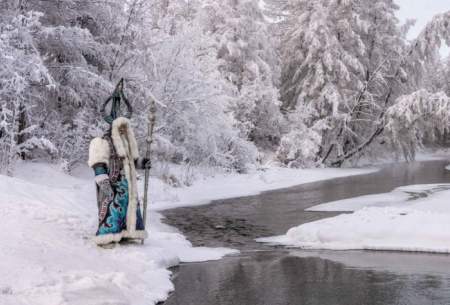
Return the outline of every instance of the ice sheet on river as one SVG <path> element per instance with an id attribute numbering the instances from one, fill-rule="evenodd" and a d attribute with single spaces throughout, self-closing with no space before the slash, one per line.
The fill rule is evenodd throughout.
<path id="1" fill-rule="evenodd" d="M 258 241 L 310 249 L 351 250 L 389 250 L 423 252 L 450 253 L 450 184 L 436 184 L 434 185 L 416 185 L 399 188 L 390 193 L 365 196 L 323 204 L 309 209 L 313 211 L 355 211 L 351 214 L 345 214 L 295 227 L 282 236 L 258 239 Z"/>

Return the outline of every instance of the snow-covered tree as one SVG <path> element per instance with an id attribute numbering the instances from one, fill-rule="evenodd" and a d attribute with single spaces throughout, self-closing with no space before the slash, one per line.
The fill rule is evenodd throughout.
<path id="1" fill-rule="evenodd" d="M 362 142 L 350 150 L 339 156 L 330 163 L 334 165 L 340 165 L 345 161 L 365 151 L 370 147 L 374 150 L 375 144 L 381 144 L 392 141 L 389 137 L 393 133 L 386 133 L 387 115 L 391 109 L 396 109 L 397 98 L 399 95 L 410 96 L 412 100 L 417 100 L 415 92 L 426 86 L 426 76 L 427 66 L 436 62 L 436 57 L 439 56 L 439 51 L 443 41 L 449 46 L 450 34 L 450 12 L 436 15 L 428 24 L 416 40 L 411 42 L 395 68 L 392 81 L 387 83 L 386 90 L 384 97 L 384 106 L 379 113 L 373 120 L 374 123 L 368 134 Z M 435 131 L 429 130 L 423 130 L 421 138 L 425 135 L 435 135 Z M 410 145 L 409 150 L 411 151 L 420 147 L 419 146 Z M 408 143 L 419 143 L 414 138 L 410 138 Z M 430 98 L 431 102 L 436 99 Z M 414 134 L 408 133 L 409 137 Z M 424 128 L 429 125 L 423 125 Z M 405 82 L 402 84 L 398 81 Z M 407 99 L 403 96 L 403 100 Z"/>
<path id="2" fill-rule="evenodd" d="M 403 93 L 405 89 L 406 73 L 401 64 L 402 57 L 405 51 L 406 46 L 402 30 L 399 26 L 395 14 L 398 7 L 392 0 L 380 0 L 378 1 L 364 1 L 361 11 L 361 18 L 367 27 L 365 32 L 361 37 L 365 48 L 364 56 L 361 60 L 365 71 L 363 81 L 364 86 L 359 88 L 352 108 L 340 129 L 342 133 L 342 155 L 352 149 L 369 137 L 375 120 L 385 107 L 391 106 L 386 101 L 385 96 L 390 85 L 394 90 L 393 97 Z M 339 143 L 334 146 L 338 147 Z"/>
<path id="3" fill-rule="evenodd" d="M 353 6 L 361 4 L 357 0 L 355 4 L 349 2 L 333 1 L 306 1 L 301 0 L 289 2 L 288 10 L 289 14 L 287 22 L 289 29 L 282 39 L 282 84 L 281 89 L 284 111 L 289 113 L 292 120 L 303 120 L 307 127 L 319 126 L 323 129 L 317 131 L 322 138 L 317 150 L 321 154 L 325 145 L 330 142 L 331 136 L 330 132 L 336 130 L 339 121 L 344 119 L 342 112 L 348 111 L 351 106 L 350 100 L 358 89 L 363 86 L 361 77 L 364 73 L 364 68 L 360 60 L 364 55 L 364 47 L 360 34 L 364 29 Z M 295 117 L 292 113 L 297 113 L 299 117 Z M 297 125 L 291 122 L 292 127 Z"/>
<path id="4" fill-rule="evenodd" d="M 98 113 L 97 109 L 113 87 L 107 76 L 111 69 L 112 49 L 117 43 L 116 33 L 122 17 L 126 13 L 125 4 L 110 2 L 106 5 L 98 2 L 62 1 L 55 3 L 48 1 L 29 0 L 25 1 L 9 1 L 0 7 L 1 16 L 34 15 L 33 27 L 27 30 L 23 24 L 19 34 L 26 37 L 26 48 L 33 51 L 23 51 L 29 58 L 19 57 L 16 63 L 42 74 L 46 73 L 45 81 L 38 85 L 33 83 L 32 89 L 24 88 L 28 95 L 24 99 L 24 104 L 34 112 L 20 123 L 37 138 L 45 138 L 52 142 L 59 150 L 52 150 L 52 157 L 56 157 L 69 165 L 85 159 L 86 153 L 80 153 L 87 149 L 88 139 L 86 135 L 87 129 L 80 126 L 94 123 Z M 6 27 L 2 28 L 2 35 L 6 28 L 15 24 L 6 20 Z M 51 79 L 51 90 L 47 90 L 47 85 Z"/>
<path id="5" fill-rule="evenodd" d="M 141 144 L 145 137 L 148 110 L 154 97 L 157 101 L 157 125 L 155 131 L 155 162 L 215 166 L 242 172 L 263 158 L 275 157 L 287 166 L 340 165 L 366 154 L 401 149 L 409 158 L 423 144 L 446 136 L 447 130 L 438 128 L 435 122 L 422 121 L 424 117 L 444 121 L 444 117 L 430 116 L 431 102 L 445 109 L 445 94 L 450 94 L 448 61 L 440 59 L 438 51 L 443 41 L 449 45 L 450 12 L 436 16 L 415 41 L 408 42 L 405 37 L 411 22 L 399 26 L 395 13 L 398 8 L 392 0 L 284 0 L 280 1 L 232 0 L 221 1 L 215 0 L 140 0 L 78 1 L 4 0 L 0 4 L 0 159 L 2 170 L 11 173 L 15 159 L 45 157 L 58 161 L 68 170 L 76 163 L 85 161 L 89 140 L 107 130 L 100 109 L 119 79 L 125 78 L 125 92 L 134 109 L 134 125 Z"/>
<path id="6" fill-rule="evenodd" d="M 256 148 L 250 143 L 239 137 L 238 130 L 234 128 L 235 120 L 227 110 L 231 102 L 226 94 L 226 84 L 218 69 L 221 62 L 217 57 L 214 46 L 214 41 L 204 33 L 200 24 L 193 20 L 176 26 L 171 21 L 167 31 L 161 31 L 164 27 L 161 23 L 157 34 L 160 42 L 154 45 L 145 69 L 153 93 L 164 106 L 158 106 L 158 121 L 156 142 L 159 156 L 176 163 L 187 163 L 198 165 L 218 166 L 232 169 L 245 170 L 248 164 L 255 163 L 257 155 Z"/>
<path id="7" fill-rule="evenodd" d="M 277 39 L 272 36 L 269 30 L 268 24 L 263 15 L 257 1 L 249 0 L 239 0 L 215 1 L 211 0 L 204 3 L 202 10 L 202 18 L 206 26 L 206 32 L 215 39 L 218 56 L 221 60 L 220 71 L 228 83 L 229 95 L 232 100 L 230 110 L 235 118 L 242 137 L 251 141 L 263 149 L 273 149 L 279 142 L 282 123 L 282 117 L 279 110 L 279 96 L 277 87 L 279 82 L 280 67 L 277 52 L 275 47 Z"/>
<path id="8" fill-rule="evenodd" d="M 35 131 L 38 127 L 36 119 L 45 103 L 41 95 L 44 90 L 51 89 L 53 81 L 36 48 L 32 36 L 41 26 L 38 20 L 41 15 L 34 13 L 21 14 L 20 10 L 11 11 L 11 15 L 1 15 L 0 20 L 0 137 L 0 172 L 12 174 L 14 162 L 19 157 L 23 158 L 34 149 L 48 150 L 51 154 L 55 152 L 54 146 L 47 138 L 37 136 Z"/>
<path id="9" fill-rule="evenodd" d="M 423 82 L 422 88 L 430 92 L 442 92 L 449 96 L 450 96 L 450 57 L 442 58 L 440 56 L 428 61 L 424 68 L 423 77 L 422 84 Z"/>
<path id="10" fill-rule="evenodd" d="M 417 149 L 423 147 L 424 142 L 428 141 L 432 143 L 437 141 L 437 138 L 449 132 L 450 120 L 450 98 L 444 92 L 432 93 L 425 90 L 420 90 L 409 95 L 401 96 L 396 103 L 387 110 L 385 119 L 386 123 L 384 133 L 390 145 L 397 151 L 402 152 L 405 160 L 414 160 Z"/>
<path id="11" fill-rule="evenodd" d="M 308 126 L 322 137 L 318 151 L 313 161 L 329 164 L 339 165 L 342 156 L 346 156 L 372 137 L 379 117 L 397 96 L 404 93 L 406 74 L 402 61 L 406 46 L 403 29 L 399 27 L 395 12 L 398 8 L 392 0 L 379 0 L 375 1 L 361 0 L 357 1 L 323 0 L 314 2 L 298 0 L 289 2 L 284 10 L 290 12 L 285 23 L 289 28 L 282 41 L 283 59 L 282 90 L 283 107 L 286 112 L 298 114 L 299 119 L 303 118 Z M 363 151 L 359 150 L 352 157 L 360 155 Z"/>
<path id="12" fill-rule="evenodd" d="M 51 83 L 51 90 L 42 84 L 34 97 L 44 102 L 37 107 L 31 95 L 35 90 L 23 89 L 30 95 L 23 98 L 23 103 L 36 111 L 22 128 L 37 138 L 47 139 L 59 149 L 51 153 L 69 170 L 74 163 L 86 160 L 87 146 L 92 137 L 101 134 L 107 127 L 102 121 L 100 107 L 112 91 L 119 78 L 125 78 L 125 90 L 135 109 L 137 133 L 142 140 L 146 129 L 146 117 L 152 94 L 158 98 L 158 125 L 156 131 L 156 150 L 160 161 L 218 166 L 236 170 L 244 170 L 250 164 L 255 163 L 258 156 L 256 148 L 249 140 L 249 135 L 242 135 L 237 127 L 241 125 L 232 109 L 235 104 L 230 92 L 230 83 L 226 81 L 221 69 L 226 63 L 218 54 L 217 42 L 199 16 L 203 8 L 202 2 L 173 0 L 161 1 L 131 0 L 127 1 L 89 2 L 70 0 L 54 3 L 39 0 L 11 1 L 0 5 L 2 16 L 10 16 L 23 12 L 38 12 L 35 19 L 41 25 L 28 32 L 30 45 L 34 47 L 34 58 L 20 58 L 15 55 L 24 67 L 34 67 L 34 62 L 39 63 Z M 256 71 L 258 82 L 266 82 L 271 86 L 256 86 L 251 77 L 247 77 L 248 86 L 261 91 L 256 93 L 249 89 L 243 91 L 248 98 L 271 100 L 273 108 L 263 106 L 255 110 L 255 123 L 263 129 L 278 128 L 269 122 L 274 116 L 268 116 L 268 112 L 277 110 L 276 99 L 277 92 L 274 88 L 272 70 L 266 67 L 266 63 L 260 63 L 260 71 Z M 13 129 L 7 124 L 8 108 L 2 103 L 2 137 Z M 12 56 L 6 49 L 3 54 L 8 61 Z M 263 131 L 270 134 L 276 137 L 276 132 Z M 8 20 L 1 24 L 9 25 L 12 21 Z M 272 49 L 267 48 L 261 58 Z M 269 120 L 259 120 L 263 116 Z M 6 59 L 2 64 L 9 64 Z"/>

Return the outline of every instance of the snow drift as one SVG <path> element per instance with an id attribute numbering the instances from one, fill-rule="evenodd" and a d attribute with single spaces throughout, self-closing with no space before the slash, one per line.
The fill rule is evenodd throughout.
<path id="1" fill-rule="evenodd" d="M 417 185 L 399 188 L 390 193 L 365 196 L 324 204 L 311 208 L 312 211 L 354 211 L 354 214 L 346 214 L 306 224 L 290 229 L 286 235 L 259 239 L 258 241 L 310 249 L 353 250 L 359 249 L 372 250 L 389 250 L 444 253 L 450 253 L 450 184 L 441 184 L 437 185 Z"/>

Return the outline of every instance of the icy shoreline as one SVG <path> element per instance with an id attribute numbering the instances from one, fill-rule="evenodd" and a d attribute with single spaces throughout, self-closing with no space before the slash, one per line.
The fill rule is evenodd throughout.
<path id="1" fill-rule="evenodd" d="M 413 252 L 450 253 L 450 184 L 430 184 L 428 185 L 413 185 L 398 188 L 389 193 L 364 196 L 318 205 L 308 210 L 312 211 L 355 212 L 351 214 L 344 214 L 291 228 L 285 235 L 259 239 L 257 241 L 305 249 L 328 250 L 375 250 Z"/>
<path id="2" fill-rule="evenodd" d="M 324 180 L 357 175 L 369 174 L 378 171 L 378 168 L 348 169 L 319 168 L 315 169 L 298 169 L 280 168 L 274 167 L 241 175 L 237 174 L 217 175 L 212 178 L 207 178 L 196 181 L 191 187 L 171 188 L 159 181 L 153 181 L 153 187 L 158 194 L 151 194 L 152 197 L 157 199 L 151 203 L 151 210 L 158 211 L 181 207 L 186 207 L 203 205 L 208 204 L 215 200 L 257 195 L 262 192 L 279 189 L 287 188 L 307 183 L 310 183 Z"/>
<path id="3" fill-rule="evenodd" d="M 18 170 L 15 178 L 0 176 L 0 201 L 3 211 L 0 217 L 0 239 L 2 244 L 0 254 L 0 303 L 4 305 L 103 304 L 153 304 L 165 300 L 174 288 L 170 278 L 172 273 L 166 269 L 182 262 L 196 262 L 219 259 L 228 254 L 238 253 L 231 249 L 194 248 L 176 229 L 162 224 L 159 210 L 183 206 L 205 204 L 216 199 L 252 195 L 264 191 L 332 178 L 370 173 L 375 169 L 326 169 L 298 170 L 273 168 L 245 175 L 224 175 L 199 181 L 191 187 L 171 188 L 156 179 L 151 179 L 152 189 L 157 193 L 150 193 L 152 199 L 150 215 L 150 237 L 143 246 L 137 244 L 119 245 L 109 250 L 97 248 L 90 239 L 96 227 L 96 210 L 94 186 L 90 171 L 75 177 L 63 174 L 54 166 L 36 163 L 24 163 Z"/>

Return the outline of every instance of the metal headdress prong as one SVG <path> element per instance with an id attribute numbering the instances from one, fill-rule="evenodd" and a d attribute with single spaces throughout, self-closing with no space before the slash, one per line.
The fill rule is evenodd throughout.
<path id="1" fill-rule="evenodd" d="M 113 121 L 120 116 L 120 111 L 121 101 L 123 100 L 127 108 L 126 113 L 122 116 L 130 119 L 132 115 L 132 107 L 128 100 L 125 96 L 123 91 L 124 87 L 124 79 L 122 78 L 117 85 L 111 96 L 106 100 L 102 106 L 101 111 L 102 115 L 104 119 L 107 123 L 112 124 Z M 111 113 L 109 114 L 106 113 L 106 106 L 112 101 L 111 109 Z"/>

